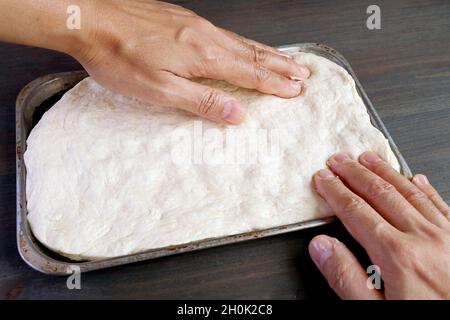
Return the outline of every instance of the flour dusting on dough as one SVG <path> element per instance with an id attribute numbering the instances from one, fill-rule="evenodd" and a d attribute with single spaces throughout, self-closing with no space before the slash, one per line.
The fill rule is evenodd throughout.
<path id="1" fill-rule="evenodd" d="M 343 68 L 324 58 L 308 53 L 297 53 L 294 58 L 312 69 L 312 75 L 304 84 L 303 94 L 296 98 L 284 99 L 214 81 L 203 82 L 229 92 L 246 106 L 248 114 L 240 129 L 254 129 L 277 130 L 280 136 L 281 159 L 265 164 L 229 164 L 221 165 L 199 164 L 184 165 L 171 160 L 172 134 L 181 128 L 191 130 L 194 121 L 201 120 L 186 112 L 154 106 L 105 90 L 91 78 L 85 79 L 64 95 L 61 100 L 45 113 L 28 138 L 25 159 L 27 174 L 26 186 L 28 217 L 34 235 L 47 247 L 75 259 L 94 259 L 119 256 L 139 252 L 144 250 L 283 225 L 332 215 L 331 209 L 312 191 L 311 180 L 313 173 L 324 167 L 328 157 L 337 151 L 346 152 L 355 158 L 365 150 L 375 150 L 398 170 L 399 165 L 384 136 L 372 126 L 364 105 L 356 90 L 354 81 Z M 205 119 L 202 124 L 204 130 L 215 127 L 226 130 Z"/>

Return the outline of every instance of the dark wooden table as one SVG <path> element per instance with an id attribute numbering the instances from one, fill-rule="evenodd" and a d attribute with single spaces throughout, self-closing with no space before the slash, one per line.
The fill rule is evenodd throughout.
<path id="1" fill-rule="evenodd" d="M 347 57 L 413 171 L 426 173 L 446 200 L 450 201 L 450 2 L 446 0 L 431 0 L 377 1 L 382 13 L 382 29 L 370 31 L 366 26 L 366 8 L 373 1 L 359 0 L 333 1 L 268 1 L 229 1 L 175 1 L 195 11 L 219 25 L 251 38 L 273 45 L 287 44 L 297 42 L 319 42 L 331 45 Z M 311 298 L 336 299 L 308 257 L 307 249 L 308 241 L 316 234 L 324 232 L 340 237 L 349 246 L 358 252 L 358 256 L 367 263 L 362 250 L 345 231 L 340 224 L 217 248 L 165 258 L 82 275 L 82 290 L 68 290 L 64 278 L 51 277 L 32 270 L 21 260 L 16 249 L 15 226 L 15 133 L 14 106 L 16 95 L 26 83 L 44 74 L 79 69 L 79 64 L 69 56 L 40 49 L 0 43 L 0 298 L 178 298 L 182 299 L 205 298 L 257 298 L 290 299 Z"/>

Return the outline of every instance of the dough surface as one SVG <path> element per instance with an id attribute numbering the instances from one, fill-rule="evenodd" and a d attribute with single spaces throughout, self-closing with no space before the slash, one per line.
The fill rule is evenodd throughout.
<path id="1" fill-rule="evenodd" d="M 303 94 L 293 99 L 284 99 L 214 81 L 201 81 L 231 93 L 246 106 L 248 114 L 245 122 L 237 127 L 222 127 L 179 110 L 154 106 L 106 90 L 89 77 L 83 80 L 61 98 L 42 118 L 29 135 L 25 157 L 27 172 L 26 186 L 28 219 L 34 235 L 47 247 L 73 259 L 95 259 L 120 256 L 150 249 L 278 226 L 332 215 L 330 208 L 312 191 L 311 180 L 313 173 L 324 167 L 328 157 L 337 151 L 346 152 L 355 158 L 366 149 L 376 151 L 398 170 L 399 165 L 385 138 L 370 122 L 369 116 L 350 76 L 343 68 L 324 58 L 308 53 L 297 53 L 294 58 L 310 67 L 312 75 L 304 84 Z M 215 149 L 232 155 L 236 144 L 224 138 L 231 128 L 240 140 L 250 132 L 267 133 L 268 146 L 273 146 L 274 156 L 262 157 L 257 161 L 241 153 L 227 162 L 220 158 L 208 159 Z M 249 138 L 248 149 L 257 141 Z M 204 133 L 200 144 L 198 132 Z"/>

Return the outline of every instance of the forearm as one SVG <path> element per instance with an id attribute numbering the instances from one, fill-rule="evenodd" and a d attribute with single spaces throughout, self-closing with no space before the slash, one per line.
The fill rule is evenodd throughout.
<path id="1" fill-rule="evenodd" d="M 299 64 L 287 54 L 265 45 L 242 37 L 216 26 L 193 12 L 178 6 L 160 1 L 142 0 L 0 0 L 0 40 L 61 51 L 75 57 L 98 83 L 106 88 L 121 94 L 135 97 L 147 102 L 161 106 L 174 107 L 189 111 L 222 124 L 238 124 L 245 120 L 245 107 L 231 94 L 191 80 L 198 78 L 207 78 L 226 81 L 232 84 L 285 98 L 297 97 L 301 92 L 303 83 L 311 74 L 307 67 Z M 80 27 L 71 24 L 77 10 L 73 14 L 67 9 L 71 7 L 79 10 Z"/>
<path id="2" fill-rule="evenodd" d="M 51 49 L 71 54 L 76 54 L 77 50 L 81 50 L 83 42 L 86 37 L 83 28 L 83 20 L 88 18 L 83 16 L 83 13 L 88 13 L 86 0 L 0 0 L 0 41 L 15 43 Z M 76 5 L 80 7 L 81 17 L 81 29 L 71 29 L 67 27 L 67 20 L 69 16 L 66 9 L 71 5 Z"/>

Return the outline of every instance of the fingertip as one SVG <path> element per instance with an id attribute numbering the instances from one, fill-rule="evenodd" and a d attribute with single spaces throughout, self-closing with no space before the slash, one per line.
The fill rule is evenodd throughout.
<path id="1" fill-rule="evenodd" d="M 304 79 L 308 79 L 310 77 L 311 73 L 310 69 L 307 67 L 303 65 L 297 64 L 297 73 L 300 78 Z"/>
<path id="2" fill-rule="evenodd" d="M 289 76 L 289 77 L 291 80 L 300 81 L 310 78 L 311 73 L 309 69 L 307 67 L 301 66 L 299 67 L 295 67 L 295 70 Z"/>
<path id="3" fill-rule="evenodd" d="M 318 235 L 313 238 L 310 242 L 308 248 L 309 253 L 312 259 L 316 265 L 321 269 L 328 259 L 332 256 L 334 248 L 334 243 L 338 242 L 338 240 L 330 237 L 326 235 Z"/>
<path id="4" fill-rule="evenodd" d="M 335 176 L 333 172 L 331 170 L 327 169 L 320 169 L 322 170 L 317 171 L 315 175 L 315 179 L 316 178 L 320 180 L 334 178 Z"/>
<path id="5" fill-rule="evenodd" d="M 290 94 L 294 96 L 292 97 L 295 97 L 301 94 L 302 90 L 302 86 L 301 82 L 297 81 L 293 81 L 291 80 L 290 82 L 291 90 Z"/>
<path id="6" fill-rule="evenodd" d="M 294 98 L 298 96 L 302 93 L 303 89 L 302 83 L 299 81 L 294 80 L 290 80 L 285 78 L 287 80 L 281 80 L 284 81 L 280 84 L 280 88 L 278 93 L 272 93 L 279 97 L 287 99 Z"/>
<path id="7" fill-rule="evenodd" d="M 334 179 L 336 176 L 331 170 L 327 169 L 321 169 L 314 174 L 312 180 L 313 188 L 317 193 L 319 196 L 323 197 L 323 187 L 321 187 L 321 183 L 324 182 Z"/>
<path id="8" fill-rule="evenodd" d="M 360 155 L 359 159 L 361 163 L 370 164 L 368 165 L 374 164 L 378 162 L 382 161 L 382 158 L 376 153 L 372 151 L 367 151 Z"/>
<path id="9" fill-rule="evenodd" d="M 224 104 L 221 116 L 222 120 L 230 124 L 234 124 L 236 125 L 241 123 L 245 120 L 246 114 L 245 108 L 236 100 L 232 99 L 228 100 Z"/>
<path id="10" fill-rule="evenodd" d="M 352 159 L 347 153 L 339 152 L 334 154 L 327 160 L 327 165 L 329 165 L 332 169 L 334 166 L 334 165 L 347 161 L 351 161 Z"/>
<path id="11" fill-rule="evenodd" d="M 315 236 L 314 236 L 309 243 L 308 248 L 310 250 L 315 250 L 317 245 L 323 242 L 328 242 L 334 238 L 324 234 L 320 234 Z"/>
<path id="12" fill-rule="evenodd" d="M 430 185 L 428 178 L 425 175 L 421 174 L 417 174 L 412 178 L 413 182 L 417 185 Z"/>

